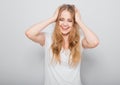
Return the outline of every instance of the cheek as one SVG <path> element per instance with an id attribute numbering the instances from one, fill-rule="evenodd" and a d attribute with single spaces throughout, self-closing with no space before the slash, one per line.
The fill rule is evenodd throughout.
<path id="1" fill-rule="evenodd" d="M 63 22 L 59 22 L 59 27 L 62 23 Z"/>
<path id="2" fill-rule="evenodd" d="M 73 27 L 73 24 L 71 23 L 68 25 L 71 27 Z"/>
<path id="3" fill-rule="evenodd" d="M 70 29 L 73 28 L 73 24 L 71 23 L 67 24 L 69 25 Z"/>
<path id="4" fill-rule="evenodd" d="M 60 21 L 59 23 L 59 27 L 60 26 L 64 25 L 64 22 Z M 68 22 L 67 25 L 69 25 Z"/>
<path id="5" fill-rule="evenodd" d="M 73 29 L 73 27 L 69 27 L 71 28 L 68 30 L 72 31 Z"/>

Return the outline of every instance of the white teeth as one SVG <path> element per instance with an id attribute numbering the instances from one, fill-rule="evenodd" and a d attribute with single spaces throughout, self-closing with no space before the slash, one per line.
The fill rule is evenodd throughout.
<path id="1" fill-rule="evenodd" d="M 66 28 L 62 27 L 62 29 L 67 30 L 69 27 Z"/>

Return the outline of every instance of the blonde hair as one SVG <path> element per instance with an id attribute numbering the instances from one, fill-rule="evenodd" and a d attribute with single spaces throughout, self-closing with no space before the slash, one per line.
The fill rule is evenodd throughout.
<path id="1" fill-rule="evenodd" d="M 62 35 L 60 31 L 59 24 L 59 19 L 62 12 L 62 11 L 66 10 L 69 11 L 72 16 L 73 22 L 73 27 L 70 32 L 68 40 L 69 42 L 69 47 L 68 47 L 70 50 L 71 61 L 69 57 L 69 65 L 72 66 L 76 66 L 80 61 L 81 56 L 80 51 L 80 36 L 79 27 L 77 23 L 75 21 L 75 9 L 74 5 L 71 5 L 65 4 L 63 5 L 59 8 L 59 12 L 58 17 L 56 21 L 55 27 L 53 32 L 52 39 L 53 41 L 51 47 L 53 54 L 53 59 L 51 60 L 55 60 L 57 63 L 61 63 L 60 56 L 60 52 L 62 48 L 63 44 L 62 44 L 64 40 L 63 39 Z"/>

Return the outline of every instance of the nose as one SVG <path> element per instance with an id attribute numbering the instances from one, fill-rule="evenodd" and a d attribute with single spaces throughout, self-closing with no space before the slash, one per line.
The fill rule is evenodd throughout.
<path id="1" fill-rule="evenodd" d="M 64 21 L 63 24 L 65 26 L 69 25 L 68 24 L 67 21 Z"/>

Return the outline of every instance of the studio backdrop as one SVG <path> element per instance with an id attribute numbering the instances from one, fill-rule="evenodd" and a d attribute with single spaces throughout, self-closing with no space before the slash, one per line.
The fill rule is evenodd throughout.
<path id="1" fill-rule="evenodd" d="M 120 33 L 120 4 L 119 6 L 120 1 L 118 0 L 0 0 L 0 85 L 43 85 L 44 77 L 44 48 L 42 47 L 38 44 L 33 42 L 26 37 L 25 34 L 26 29 L 27 29 L 34 24 L 47 19 L 53 15 L 57 7 L 62 4 L 73 4 L 79 9 L 81 14 L 82 20 L 88 27 L 96 33 L 99 38 L 100 42 L 99 46 L 95 48 L 91 49 L 88 49 L 84 50 L 82 59 L 81 70 L 81 76 L 83 85 L 120 85 L 120 44 L 120 37 L 119 39 Z M 44 31 L 49 32 L 53 29 L 53 24 L 49 25 Z"/>

